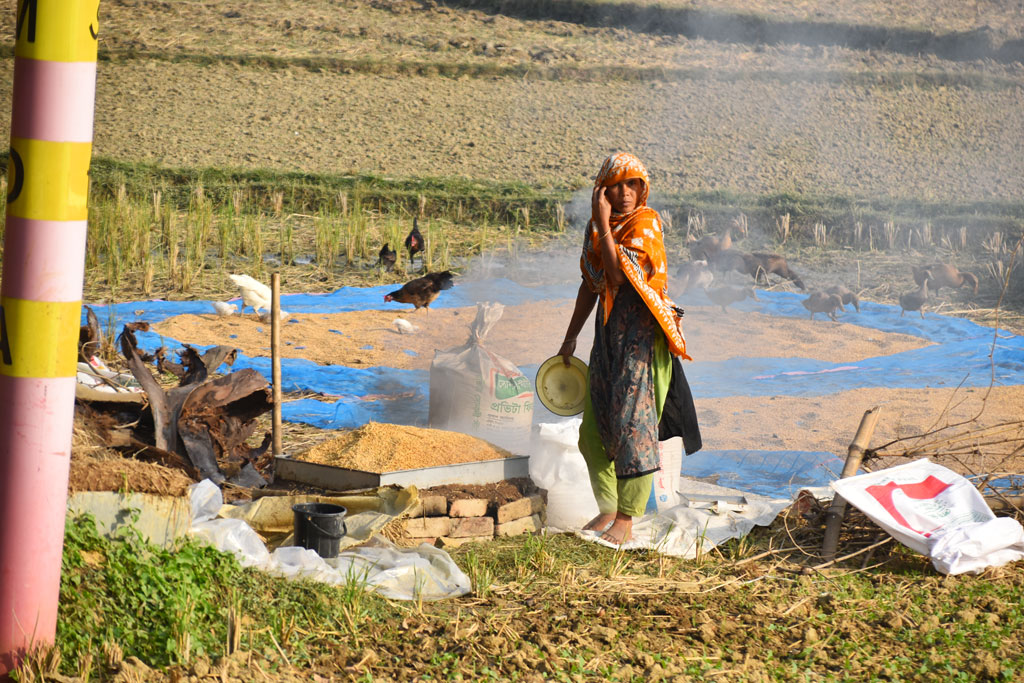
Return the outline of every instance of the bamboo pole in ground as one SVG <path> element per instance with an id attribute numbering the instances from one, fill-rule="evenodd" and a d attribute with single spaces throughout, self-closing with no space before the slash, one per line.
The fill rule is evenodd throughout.
<path id="1" fill-rule="evenodd" d="M 272 276 L 271 331 L 272 376 L 273 394 L 272 431 L 272 449 L 274 457 L 282 455 L 282 428 L 281 405 L 282 400 L 280 354 L 280 273 L 275 271 Z"/>
<path id="2" fill-rule="evenodd" d="M 860 466 L 865 451 L 871 439 L 880 415 L 880 407 L 876 406 L 867 410 L 864 414 L 855 436 L 848 449 L 848 454 L 840 478 L 846 478 L 855 475 Z M 846 507 L 846 502 L 839 494 L 835 494 L 825 519 L 826 526 L 822 550 L 822 557 L 827 563 L 835 559 L 839 535 Z"/>

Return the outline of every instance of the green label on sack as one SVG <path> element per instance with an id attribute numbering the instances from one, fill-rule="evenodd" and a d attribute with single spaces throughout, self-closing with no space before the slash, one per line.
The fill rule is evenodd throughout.
<path id="1" fill-rule="evenodd" d="M 498 373 L 495 377 L 495 398 L 501 400 L 516 397 L 522 394 L 532 392 L 532 385 L 530 379 L 523 375 L 518 375 L 513 377 L 509 377 Z"/>

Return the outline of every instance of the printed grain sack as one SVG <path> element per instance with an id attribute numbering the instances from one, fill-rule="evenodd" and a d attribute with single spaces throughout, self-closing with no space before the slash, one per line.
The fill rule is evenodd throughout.
<path id="1" fill-rule="evenodd" d="M 471 325 L 469 339 L 463 346 L 436 352 L 430 370 L 429 422 L 431 427 L 460 431 L 486 440 L 516 453 L 522 453 L 530 441 L 534 398 L 532 382 L 515 364 L 482 346 L 485 337 L 501 317 L 504 307 L 497 303 L 478 303 L 477 316 Z"/>

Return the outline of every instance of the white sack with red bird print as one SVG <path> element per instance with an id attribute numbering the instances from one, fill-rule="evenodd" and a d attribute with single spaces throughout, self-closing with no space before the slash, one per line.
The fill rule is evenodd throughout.
<path id="1" fill-rule="evenodd" d="M 979 573 L 986 568 L 1024 559 L 1024 528 L 1013 518 L 996 518 L 982 496 L 972 483 L 954 471 L 923 458 L 901 465 L 831 482 L 831 487 L 849 503 L 855 506 L 904 545 L 930 557 L 936 570 L 944 574 Z"/>

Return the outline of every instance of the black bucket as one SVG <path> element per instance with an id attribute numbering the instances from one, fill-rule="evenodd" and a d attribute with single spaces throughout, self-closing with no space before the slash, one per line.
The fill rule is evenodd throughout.
<path id="1" fill-rule="evenodd" d="M 316 551 L 321 558 L 333 558 L 338 556 L 340 540 L 346 533 L 344 518 L 347 512 L 345 507 L 327 503 L 299 503 L 293 505 L 295 545 Z"/>

